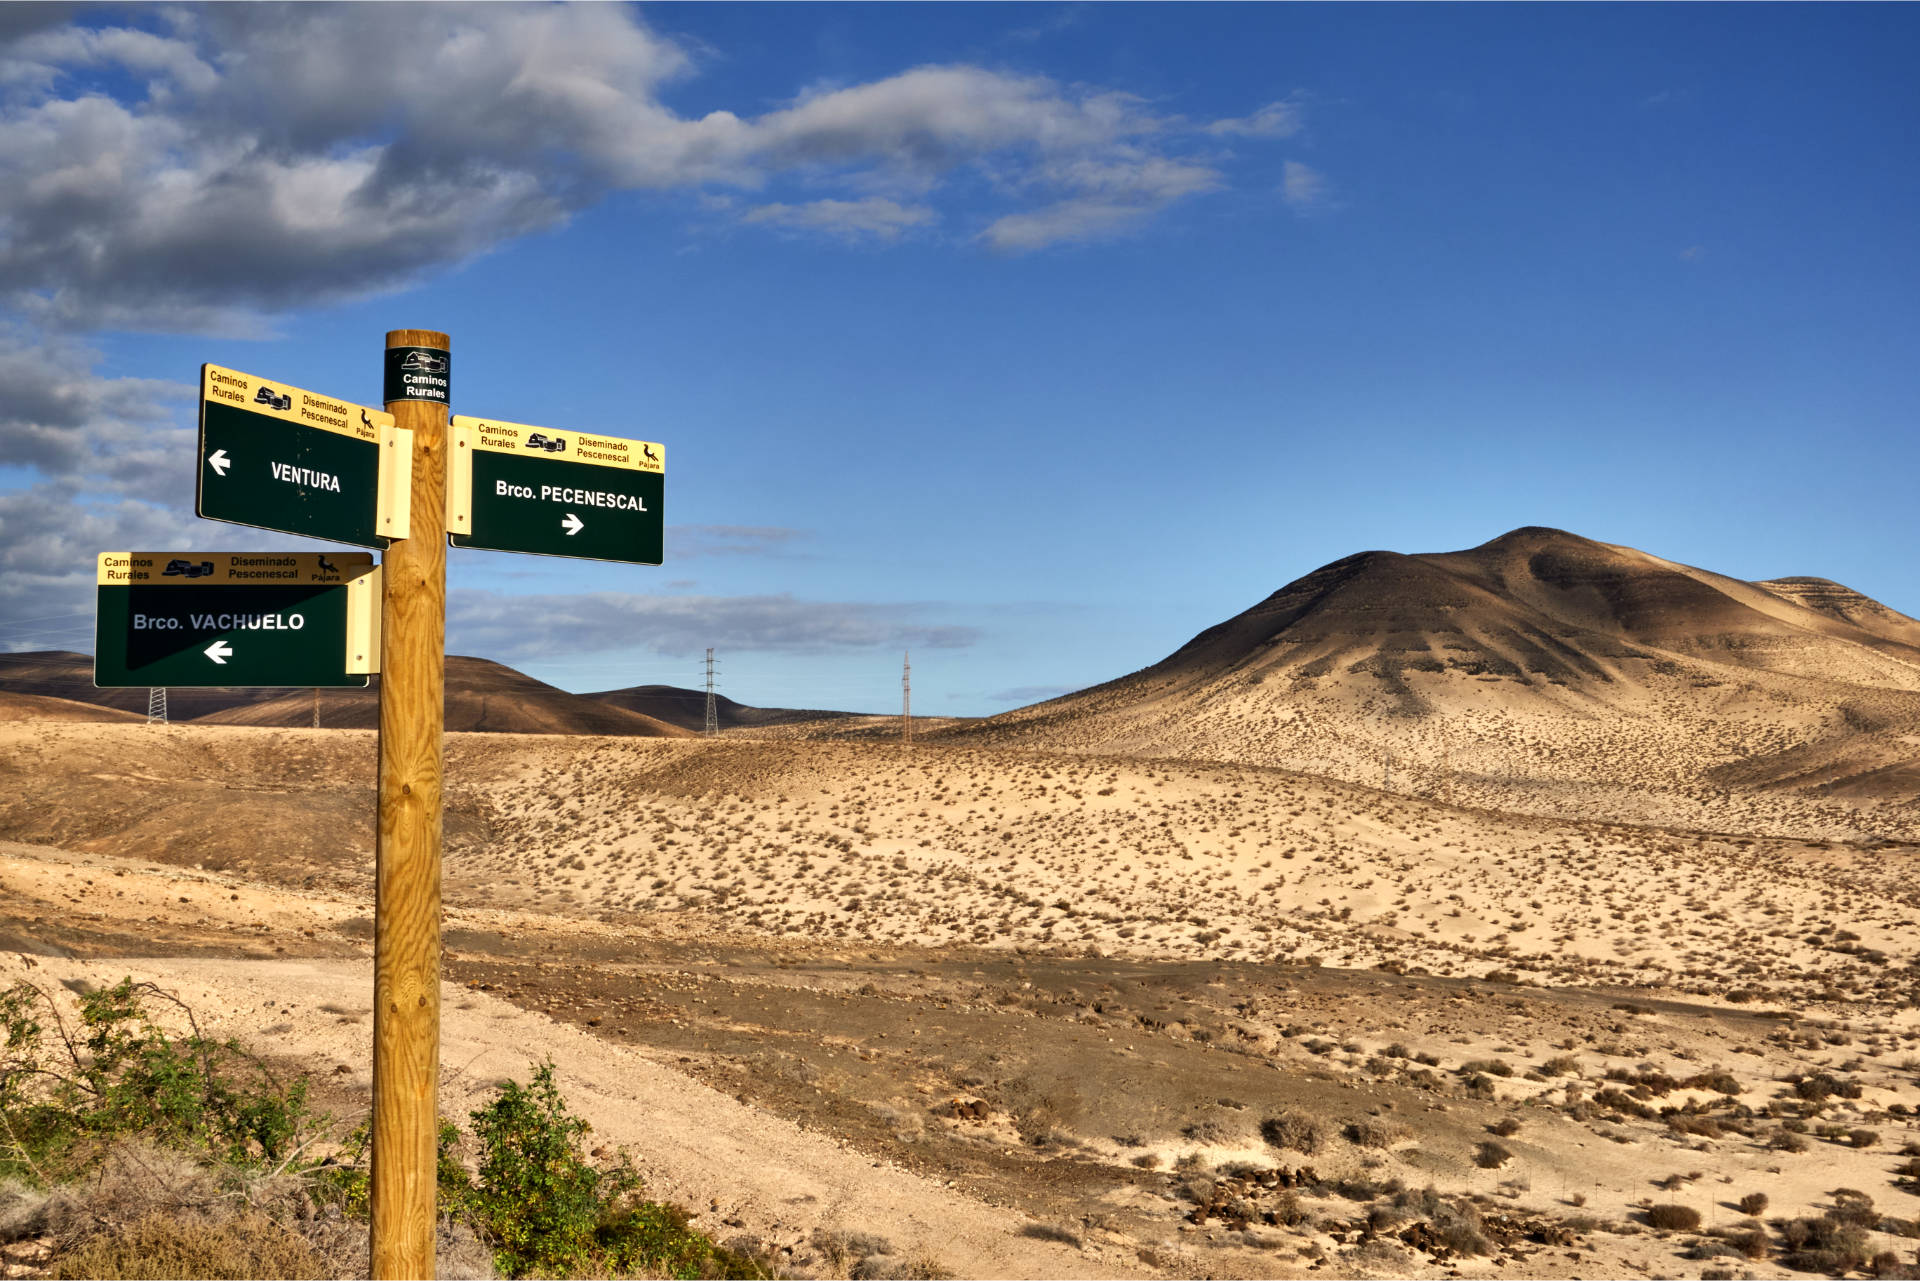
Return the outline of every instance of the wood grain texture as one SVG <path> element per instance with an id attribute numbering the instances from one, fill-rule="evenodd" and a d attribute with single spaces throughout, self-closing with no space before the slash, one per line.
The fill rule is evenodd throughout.
<path id="1" fill-rule="evenodd" d="M 392 401 L 385 405 L 400 427 L 413 431 L 411 538 L 391 543 L 384 556 L 383 644 L 379 738 L 371 1216 L 373 1278 L 426 1278 L 434 1276 L 436 1135 L 440 1024 L 441 874 L 445 613 L 447 406 L 427 401 Z M 385 345 L 451 349 L 449 336 L 425 329 L 389 331 Z"/>

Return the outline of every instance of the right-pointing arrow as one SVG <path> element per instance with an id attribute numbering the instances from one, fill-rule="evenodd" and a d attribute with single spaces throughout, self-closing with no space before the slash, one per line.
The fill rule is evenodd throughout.
<path id="1" fill-rule="evenodd" d="M 217 640 L 204 650 L 205 655 L 218 665 L 223 665 L 233 652 L 224 640 Z"/>
<path id="2" fill-rule="evenodd" d="M 568 512 L 563 519 L 562 526 L 568 536 L 576 535 L 585 525 L 574 513 Z"/>
<path id="3" fill-rule="evenodd" d="M 214 451 L 207 459 L 209 464 L 220 476 L 224 477 L 232 461 L 226 454 L 224 448 Z"/>

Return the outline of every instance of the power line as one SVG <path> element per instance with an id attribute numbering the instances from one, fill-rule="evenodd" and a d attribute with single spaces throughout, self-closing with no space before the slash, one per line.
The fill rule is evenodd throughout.
<path id="1" fill-rule="evenodd" d="M 903 742 L 910 744 L 912 740 L 912 729 L 910 705 L 911 679 L 910 651 L 903 651 L 903 667 L 902 688 L 903 692 L 902 721 Z"/>

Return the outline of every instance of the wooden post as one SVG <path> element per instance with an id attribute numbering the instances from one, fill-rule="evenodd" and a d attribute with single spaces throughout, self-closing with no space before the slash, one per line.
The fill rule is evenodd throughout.
<path id="1" fill-rule="evenodd" d="M 433 399 L 386 399 L 398 427 L 412 429 L 411 538 L 393 542 L 384 553 L 376 875 L 371 1228 L 371 1275 L 375 1278 L 429 1278 L 435 1275 L 437 1092 L 440 1031 L 441 874 L 448 406 Z M 395 330 L 386 335 L 386 347 L 450 351 L 448 335 L 426 330 Z"/>

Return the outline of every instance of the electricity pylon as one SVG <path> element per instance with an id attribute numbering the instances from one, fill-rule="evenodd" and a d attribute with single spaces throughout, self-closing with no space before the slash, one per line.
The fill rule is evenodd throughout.
<path id="1" fill-rule="evenodd" d="M 710 646 L 706 650 L 705 675 L 705 709 L 704 736 L 718 736 L 717 711 L 715 697 L 715 668 L 714 649 Z"/>

